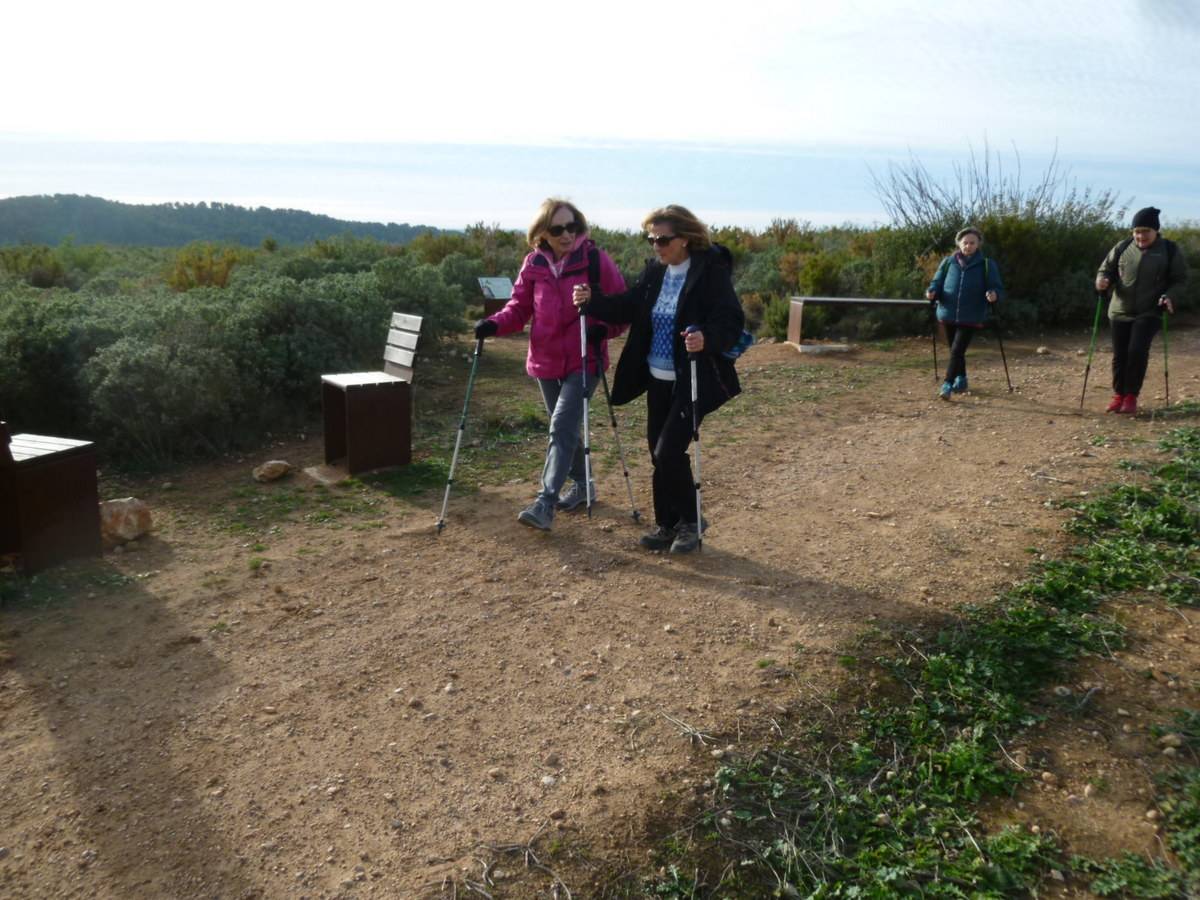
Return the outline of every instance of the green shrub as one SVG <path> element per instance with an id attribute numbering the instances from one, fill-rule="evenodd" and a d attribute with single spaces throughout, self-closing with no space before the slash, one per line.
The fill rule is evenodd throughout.
<path id="1" fill-rule="evenodd" d="M 98 352 L 85 366 L 80 377 L 87 384 L 94 428 L 108 442 L 108 452 L 132 452 L 137 458 L 162 464 L 183 456 L 216 451 L 227 444 L 232 423 L 243 400 L 242 380 L 232 360 L 217 350 L 190 345 L 149 344 L 137 338 L 124 337 Z"/>
<path id="2" fill-rule="evenodd" d="M 373 271 L 380 294 L 391 303 L 393 310 L 424 317 L 420 338 L 423 346 L 436 345 L 449 336 L 465 330 L 465 301 L 459 285 L 446 285 L 435 266 L 418 263 L 413 257 L 405 255 L 382 260 L 375 264 Z"/>

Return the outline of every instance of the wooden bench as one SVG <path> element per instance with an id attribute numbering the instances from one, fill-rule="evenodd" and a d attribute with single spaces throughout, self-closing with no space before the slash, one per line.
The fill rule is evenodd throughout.
<path id="1" fill-rule="evenodd" d="M 0 422 L 0 555 L 16 555 L 24 572 L 33 573 L 68 559 L 101 553 L 101 539 L 95 446 L 92 442 L 29 434 L 10 435 L 6 422 Z"/>
<path id="2" fill-rule="evenodd" d="M 789 316 L 786 343 L 795 347 L 798 351 L 803 352 L 805 347 L 802 343 L 802 329 L 803 311 L 805 303 L 828 305 L 878 306 L 908 307 L 913 308 L 929 308 L 929 301 L 922 300 L 887 298 L 825 297 L 817 296 L 791 296 L 789 300 Z M 820 349 L 814 346 L 810 349 Z"/>
<path id="3" fill-rule="evenodd" d="M 383 371 L 322 375 L 322 388 L 325 461 L 327 465 L 342 465 L 350 475 L 375 469 L 409 464 L 411 460 L 413 366 L 422 318 L 394 312 L 384 351 Z"/>

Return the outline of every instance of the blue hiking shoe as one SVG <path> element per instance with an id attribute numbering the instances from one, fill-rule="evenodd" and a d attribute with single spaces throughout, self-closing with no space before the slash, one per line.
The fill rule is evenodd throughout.
<path id="1" fill-rule="evenodd" d="M 579 482 L 572 482 L 571 486 L 561 494 L 556 504 L 558 510 L 565 511 L 570 511 L 586 505 L 588 499 L 583 484 Z M 596 491 L 593 483 L 591 494 L 591 499 L 594 506 L 596 500 Z"/>
<path id="2" fill-rule="evenodd" d="M 964 375 L 960 375 L 955 377 L 954 381 L 952 382 L 951 389 L 954 393 L 964 393 L 968 391 L 968 378 Z"/>
<path id="3" fill-rule="evenodd" d="M 518 522 L 524 525 L 548 532 L 552 528 L 555 510 L 553 504 L 539 498 L 517 515 Z"/>
<path id="4" fill-rule="evenodd" d="M 941 385 L 938 391 L 938 395 L 940 399 L 948 401 L 950 400 L 953 389 L 952 382 L 944 381 Z"/>

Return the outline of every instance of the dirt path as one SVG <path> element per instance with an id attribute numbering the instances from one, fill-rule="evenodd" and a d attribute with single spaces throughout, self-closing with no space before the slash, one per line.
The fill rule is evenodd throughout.
<path id="1" fill-rule="evenodd" d="M 1116 460 L 1149 452 L 1169 423 L 1076 413 L 1084 337 L 1056 340 L 1042 356 L 1029 341 L 1006 347 L 1017 393 L 1007 394 L 994 344 L 971 352 L 973 394 L 948 404 L 934 399 L 926 344 L 914 341 L 842 356 L 800 355 L 784 345 L 754 347 L 739 364 L 747 394 L 704 426 L 705 514 L 713 523 L 701 555 L 678 558 L 639 551 L 619 468 L 602 459 L 596 516 L 562 515 L 549 536 L 516 526 L 515 513 L 532 496 L 541 450 L 524 446 L 523 479 L 455 497 L 444 534 L 431 532 L 441 494 L 406 500 L 364 488 L 344 503 L 298 481 L 247 489 L 251 461 L 183 473 L 171 487 L 139 485 L 156 510 L 157 533 L 133 552 L 47 574 L 0 616 L 0 893 L 10 897 L 423 897 L 470 859 L 475 844 L 525 840 L 543 824 L 602 853 L 636 847 L 643 823 L 707 749 L 693 748 L 667 716 L 728 739 L 832 693 L 839 648 L 869 625 L 925 620 L 1020 576 L 1033 548 L 1054 550 L 1066 514 L 1048 503 L 1120 478 Z M 1200 396 L 1197 332 L 1172 333 L 1172 400 Z M 625 432 L 639 508 L 649 509 L 647 460 L 635 431 Z M 295 465 L 318 462 L 320 438 L 280 448 Z M 1098 353 L 1089 408 L 1103 407 L 1108 357 Z M 491 365 L 519 365 L 520 342 L 495 342 Z M 1153 363 L 1144 400 L 1155 406 L 1162 370 Z M 611 439 L 597 417 L 594 441 L 602 450 Z"/>

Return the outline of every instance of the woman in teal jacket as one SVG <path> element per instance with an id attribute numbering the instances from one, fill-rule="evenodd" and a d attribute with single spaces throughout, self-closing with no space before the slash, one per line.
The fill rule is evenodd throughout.
<path id="1" fill-rule="evenodd" d="M 949 400 L 952 393 L 962 393 L 968 390 L 965 355 L 974 333 L 982 328 L 990 313 L 990 306 L 998 301 L 1003 290 L 999 269 L 994 260 L 987 259 L 980 250 L 983 242 L 982 233 L 975 227 L 969 226 L 956 233 L 957 252 L 942 261 L 926 292 L 926 299 L 937 304 L 937 319 L 943 325 L 950 348 L 950 360 L 938 395 L 944 400 Z"/>

